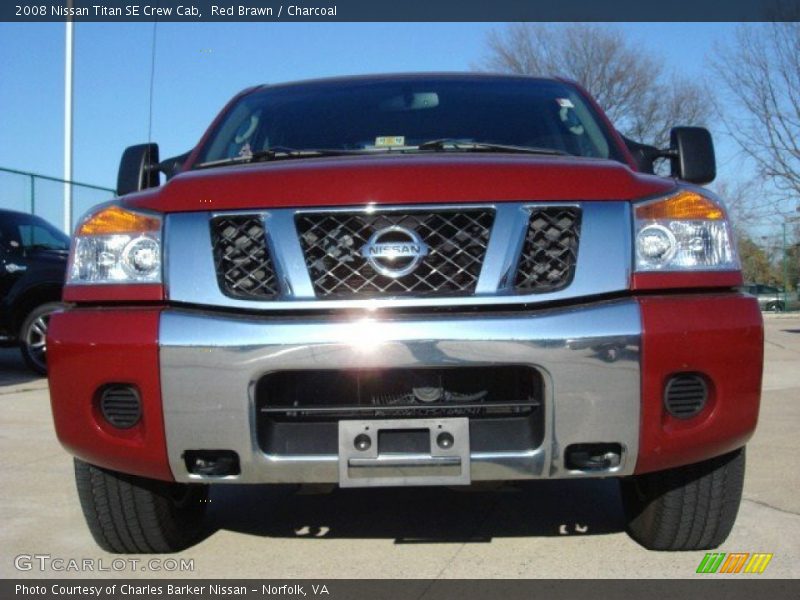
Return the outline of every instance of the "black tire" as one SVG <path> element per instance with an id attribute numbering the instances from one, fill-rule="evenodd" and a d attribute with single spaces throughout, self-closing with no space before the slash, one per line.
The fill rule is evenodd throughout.
<path id="1" fill-rule="evenodd" d="M 621 347 L 617 345 L 613 345 L 605 347 L 601 350 L 600 355 L 602 359 L 606 362 L 612 363 L 617 361 L 622 351 Z"/>
<path id="2" fill-rule="evenodd" d="M 165 553 L 178 551 L 190 546 L 198 540 L 202 530 L 202 520 L 207 505 L 208 485 L 182 484 L 157 481 L 106 470 L 75 459 L 75 474 L 78 493 L 83 513 L 91 533 L 98 545 L 104 550 L 114 553 Z"/>
<path id="3" fill-rule="evenodd" d="M 621 489 L 629 535 L 644 547 L 653 550 L 665 550 L 669 551 L 714 549 L 726 540 L 734 524 L 741 500 L 745 468 L 745 450 L 741 448 L 734 452 L 699 463 L 665 471 L 636 476 L 621 480 Z"/>
<path id="4" fill-rule="evenodd" d="M 41 375 L 47 375 L 46 350 L 46 336 L 50 315 L 64 306 L 59 302 L 49 302 L 36 307 L 27 315 L 20 328 L 19 339 L 23 359 L 30 368 Z"/>

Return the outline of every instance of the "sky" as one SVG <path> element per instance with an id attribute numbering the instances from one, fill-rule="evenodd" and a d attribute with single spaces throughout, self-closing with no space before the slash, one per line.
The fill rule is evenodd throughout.
<path id="1" fill-rule="evenodd" d="M 196 144 L 207 126 L 231 96 L 242 89 L 255 84 L 337 75 L 409 71 L 465 71 L 480 61 L 488 31 L 503 24 L 472 23 L 158 23 L 80 23 L 75 26 L 74 75 L 74 180 L 114 188 L 120 155 L 126 146 L 151 140 L 159 144 L 162 158 L 183 153 Z M 63 177 L 64 23 L 0 23 L 0 152 L 0 166 L 59 177 Z M 614 25 L 646 52 L 664 58 L 668 69 L 690 77 L 709 78 L 709 58 L 716 44 L 729 43 L 737 25 L 722 23 L 626 23 Z M 29 210 L 28 180 L 0 172 L 0 207 Z M 739 178 L 744 168 L 737 148 L 713 124 L 720 177 Z M 61 225 L 62 185 L 47 182 L 36 185 L 36 213 Z M 109 196 L 104 192 L 76 192 L 75 216 Z M 152 51 L 155 34 L 151 133 L 149 114 Z"/>

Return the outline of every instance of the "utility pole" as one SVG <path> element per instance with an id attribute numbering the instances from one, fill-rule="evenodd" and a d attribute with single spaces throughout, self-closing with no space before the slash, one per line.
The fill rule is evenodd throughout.
<path id="1" fill-rule="evenodd" d="M 65 78 L 64 101 L 64 171 L 63 226 L 66 235 L 72 235 L 72 210 L 73 198 L 71 181 L 73 177 L 73 79 L 74 22 L 72 18 L 68 16 L 65 26 Z M 67 6 L 72 7 L 73 1 L 69 0 Z"/>
<path id="2" fill-rule="evenodd" d="M 783 302 L 784 311 L 788 308 L 788 267 L 787 244 L 787 226 L 788 220 L 783 221 L 783 240 L 782 244 L 783 248 Z"/>
<path id="3" fill-rule="evenodd" d="M 783 275 L 783 302 L 784 310 L 788 310 L 788 257 L 787 234 L 787 225 L 796 222 L 800 220 L 800 216 L 795 216 L 784 219 L 782 226 L 782 237 Z M 795 209 L 800 213 L 800 205 Z"/>

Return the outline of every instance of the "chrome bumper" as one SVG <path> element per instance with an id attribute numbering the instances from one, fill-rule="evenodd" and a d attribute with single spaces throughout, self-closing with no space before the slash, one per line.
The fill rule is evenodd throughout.
<path id="1" fill-rule="evenodd" d="M 545 378 L 545 428 L 543 444 L 526 452 L 470 453 L 471 480 L 583 477 L 632 474 L 637 460 L 640 413 L 640 348 L 641 326 L 639 308 L 635 300 L 621 300 L 560 309 L 487 314 L 383 315 L 379 313 L 356 317 L 262 317 L 234 316 L 171 308 L 162 313 L 160 327 L 160 358 L 164 418 L 170 467 L 177 481 L 202 481 L 204 477 L 188 473 L 182 455 L 186 450 L 207 449 L 234 450 L 240 457 L 241 475 L 213 479 L 235 483 L 303 483 L 339 481 L 337 455 L 302 456 L 265 454 L 258 446 L 255 433 L 255 382 L 266 373 L 283 370 L 376 368 L 428 366 L 527 365 L 537 368 Z M 619 465 L 599 473 L 565 469 L 563 451 L 568 445 L 592 442 L 620 443 L 624 451 Z M 618 350 L 614 355 L 603 354 L 608 347 Z"/>

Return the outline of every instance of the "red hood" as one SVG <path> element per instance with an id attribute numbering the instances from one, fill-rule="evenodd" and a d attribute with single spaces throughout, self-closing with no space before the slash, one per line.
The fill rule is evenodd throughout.
<path id="1" fill-rule="evenodd" d="M 123 202 L 128 206 L 167 212 L 344 205 L 511 201 L 629 200 L 664 194 L 676 186 L 672 180 L 637 173 L 621 163 L 601 160 L 554 157 L 463 155 L 436 154 L 423 156 L 416 155 L 368 156 L 288 160 L 190 171 L 179 175 L 162 187 L 127 196 Z"/>

